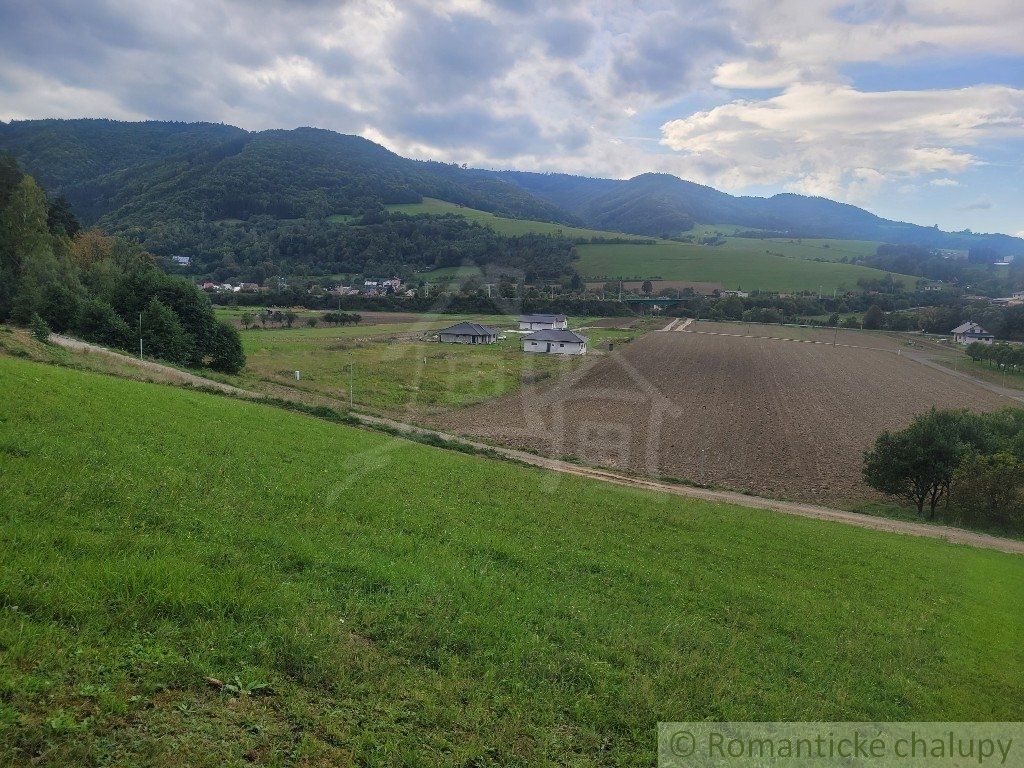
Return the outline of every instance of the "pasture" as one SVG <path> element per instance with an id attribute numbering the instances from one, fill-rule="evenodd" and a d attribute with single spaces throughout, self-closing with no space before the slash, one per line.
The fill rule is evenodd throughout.
<path id="1" fill-rule="evenodd" d="M 0 471 L 0 763 L 15 765 L 412 765 L 649 766 L 658 720 L 1013 720 L 1024 694 L 1024 561 L 1021 557 L 615 486 L 415 444 L 251 403 L 0 357 Z"/>
<path id="2" fill-rule="evenodd" d="M 497 316 L 425 315 L 409 323 L 410 315 L 389 316 L 382 313 L 357 326 L 261 329 L 241 331 L 247 362 L 241 377 L 229 381 L 245 388 L 283 396 L 348 402 L 350 383 L 355 406 L 410 417 L 485 402 L 512 393 L 524 384 L 557 378 L 582 364 L 581 358 L 523 354 L 520 335 L 511 333 L 494 345 L 439 344 L 428 337 L 438 329 L 466 319 L 489 324 L 501 330 L 515 327 L 515 317 Z M 610 342 L 623 343 L 650 328 L 655 321 L 648 318 L 609 318 L 611 326 L 584 330 L 595 350 Z M 573 328 L 590 323 L 592 318 L 572 318 Z M 301 380 L 294 379 L 294 370 L 301 371 Z"/>
<path id="3" fill-rule="evenodd" d="M 501 234 L 512 236 L 535 233 L 563 236 L 569 238 L 625 238 L 641 240 L 650 239 L 639 235 L 634 235 L 570 226 L 556 223 L 522 219 L 511 219 L 475 209 L 432 198 L 425 198 L 421 203 L 387 205 L 388 210 L 411 215 L 424 214 L 439 215 L 450 214 L 460 216 L 488 227 Z"/>
<path id="4" fill-rule="evenodd" d="M 860 480 L 861 456 L 882 430 L 905 427 L 914 415 L 931 407 L 988 410 L 1020 403 L 911 359 L 912 348 L 894 336 L 871 332 L 698 322 L 679 332 L 654 332 L 559 381 L 532 386 L 484 408 L 470 408 L 444 417 L 438 424 L 451 430 L 549 454 L 574 456 L 589 463 L 750 492 L 758 495 L 835 504 L 855 503 L 877 497 Z"/>
<path id="5" fill-rule="evenodd" d="M 715 246 L 679 242 L 528 220 L 511 219 L 426 197 L 422 203 L 387 206 L 391 210 L 411 214 L 452 214 L 462 216 L 507 235 L 534 233 L 560 235 L 572 238 L 633 238 L 639 240 L 655 240 L 655 244 L 586 244 L 578 246 L 580 258 L 573 266 L 584 280 L 599 281 L 623 279 L 677 281 L 721 284 L 727 289 L 778 291 L 824 291 L 856 289 L 858 278 L 877 279 L 885 276 L 883 271 L 839 261 L 873 254 L 879 244 L 872 241 L 802 238 L 739 238 L 731 235 L 746 228 L 728 224 L 699 225 L 685 234 L 698 238 L 720 235 L 725 238 L 724 244 Z M 478 275 L 478 267 L 438 270 L 420 275 L 429 281 L 446 281 Z M 896 275 L 906 285 L 912 288 L 918 278 Z"/>
<path id="6" fill-rule="evenodd" d="M 795 254 L 807 254 L 812 247 L 807 240 L 798 245 L 753 239 L 729 237 L 724 244 L 717 246 L 661 241 L 654 245 L 611 244 L 577 246 L 580 257 L 573 267 L 587 281 L 654 279 L 718 283 L 731 290 L 796 291 L 856 290 L 858 279 L 881 279 L 886 273 L 873 268 L 830 261 L 817 261 L 802 255 L 783 255 L 795 248 Z M 906 286 L 913 287 L 918 277 L 895 275 Z"/>

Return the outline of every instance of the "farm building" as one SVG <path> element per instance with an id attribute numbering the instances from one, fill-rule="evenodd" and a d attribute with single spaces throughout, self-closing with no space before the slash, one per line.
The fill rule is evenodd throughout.
<path id="1" fill-rule="evenodd" d="M 992 344 L 994 340 L 994 335 L 990 333 L 977 324 L 972 322 L 966 322 L 954 328 L 951 332 L 955 342 L 966 345 L 971 343 L 978 342 L 985 344 Z"/>
<path id="2" fill-rule="evenodd" d="M 462 322 L 439 331 L 439 341 L 443 343 L 486 344 L 497 342 L 498 331 L 487 326 L 470 322 Z"/>
<path id="3" fill-rule="evenodd" d="M 566 315 L 540 314 L 524 315 L 518 318 L 519 328 L 521 330 L 539 331 L 540 330 L 563 330 L 568 328 Z"/>
<path id="4" fill-rule="evenodd" d="M 523 337 L 523 351 L 554 354 L 580 355 L 586 353 L 586 339 L 575 332 L 563 329 L 549 329 L 538 331 Z"/>

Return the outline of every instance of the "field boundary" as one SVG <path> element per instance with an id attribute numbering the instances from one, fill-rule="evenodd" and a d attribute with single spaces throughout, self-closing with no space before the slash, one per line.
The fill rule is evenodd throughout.
<path id="1" fill-rule="evenodd" d="M 364 426 L 412 436 L 428 436 L 463 445 L 494 456 L 557 472 L 603 481 L 618 485 L 665 493 L 712 502 L 766 510 L 813 519 L 840 523 L 885 532 L 944 540 L 949 543 L 1024 555 L 1024 541 L 1004 538 L 948 526 L 914 522 L 875 516 L 805 503 L 772 499 L 732 491 L 711 489 L 672 483 L 634 476 L 472 440 L 458 435 L 425 428 L 387 418 L 349 410 L 350 415 Z M 136 358 L 95 344 L 52 333 L 50 341 L 69 349 L 104 354 L 147 370 L 167 375 L 169 384 L 183 384 L 215 390 L 222 393 L 259 402 L 264 399 L 263 395 L 199 376 L 171 366 Z"/>
<path id="2" fill-rule="evenodd" d="M 806 518 L 839 523 L 886 532 L 944 540 L 950 543 L 1024 555 L 1024 541 L 1004 538 L 948 526 L 914 522 L 875 516 L 805 503 L 784 501 L 749 495 L 733 491 L 711 489 L 665 482 L 643 478 L 472 440 L 454 434 L 428 429 L 386 418 L 352 411 L 352 417 L 370 427 L 382 427 L 395 432 L 432 437 L 461 444 L 536 467 L 625 486 L 666 493 L 713 502 L 767 510 Z"/>

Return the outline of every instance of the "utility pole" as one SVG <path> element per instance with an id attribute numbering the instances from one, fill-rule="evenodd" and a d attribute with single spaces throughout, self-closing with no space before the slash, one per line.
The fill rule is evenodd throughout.
<path id="1" fill-rule="evenodd" d="M 142 326 L 142 322 L 143 314 L 141 311 L 139 314 L 139 358 L 141 362 L 143 359 L 143 349 Z"/>

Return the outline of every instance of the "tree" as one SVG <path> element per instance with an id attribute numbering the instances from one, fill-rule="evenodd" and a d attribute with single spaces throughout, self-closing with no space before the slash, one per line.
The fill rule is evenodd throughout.
<path id="1" fill-rule="evenodd" d="M 254 324 L 254 315 L 250 312 L 244 312 L 241 316 L 241 321 L 244 328 L 248 328 Z"/>
<path id="2" fill-rule="evenodd" d="M 142 330 L 143 346 L 146 354 L 173 362 L 187 364 L 192 356 L 192 342 L 175 313 L 154 296 L 142 313 Z"/>
<path id="3" fill-rule="evenodd" d="M 37 313 L 33 313 L 31 317 L 30 326 L 33 336 L 42 343 L 49 343 L 49 338 L 51 331 L 45 320 Z"/>
<path id="4" fill-rule="evenodd" d="M 954 473 L 952 478 L 951 505 L 959 519 L 965 523 L 996 524 L 1005 528 L 1019 528 L 1024 521 L 1024 464 L 1011 454 L 1003 452 L 990 455 L 970 455 L 964 458 Z"/>
<path id="5" fill-rule="evenodd" d="M 876 440 L 874 447 L 864 454 L 863 476 L 868 485 L 884 493 L 906 499 L 915 505 L 919 514 L 923 514 L 925 503 L 929 505 L 929 518 L 934 518 L 937 504 L 948 495 L 953 474 L 965 456 L 976 450 L 983 451 L 993 445 L 993 437 L 979 418 L 966 411 L 941 411 L 933 410 L 916 418 L 908 428 L 898 432 L 883 432 Z"/>
<path id="6" fill-rule="evenodd" d="M 315 316 L 311 316 L 307 318 L 306 323 L 308 327 L 313 328 L 317 326 L 318 320 Z"/>
<path id="7" fill-rule="evenodd" d="M 223 322 L 218 322 L 215 328 L 210 342 L 208 346 L 209 356 L 208 364 L 212 369 L 226 373 L 235 374 L 241 371 L 245 364 L 245 358 L 240 337 L 235 328 Z"/>
<path id="8" fill-rule="evenodd" d="M 129 347 L 133 340 L 133 335 L 129 326 L 114 310 L 107 302 L 100 299 L 93 299 L 86 302 L 83 306 L 78 331 L 83 338 L 105 346 L 124 348 Z"/>
<path id="9" fill-rule="evenodd" d="M 862 328 L 871 330 L 883 328 L 885 321 L 885 314 L 877 304 L 872 304 L 865 313 L 862 324 Z"/>
<path id="10" fill-rule="evenodd" d="M 653 287 L 651 280 L 645 280 L 642 284 L 641 289 L 644 294 L 649 295 L 652 293 Z"/>
<path id="11" fill-rule="evenodd" d="M 299 316 L 292 310 L 288 309 L 282 315 L 284 323 L 286 324 L 288 328 L 291 328 L 294 322 Z"/>

